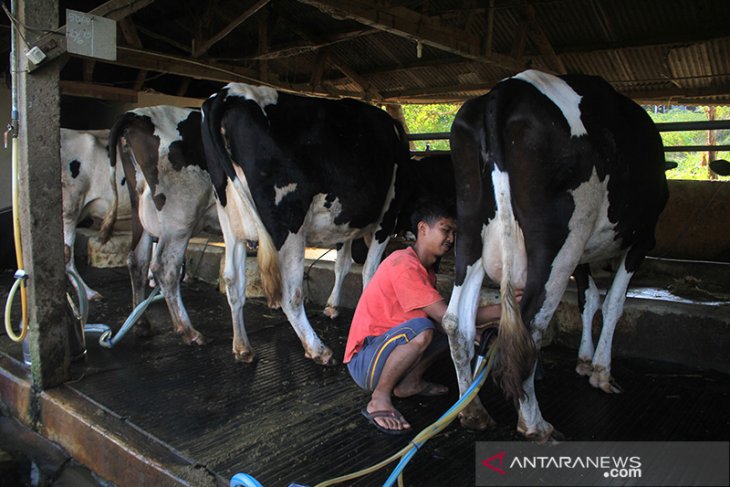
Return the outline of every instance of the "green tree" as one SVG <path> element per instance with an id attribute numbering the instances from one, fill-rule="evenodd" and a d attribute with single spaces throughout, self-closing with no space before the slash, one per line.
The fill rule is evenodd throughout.
<path id="1" fill-rule="evenodd" d="M 457 111 L 461 105 L 459 104 L 432 104 L 430 105 L 404 105 L 403 108 L 405 118 L 408 128 L 411 133 L 422 133 L 449 132 Z M 446 140 L 421 141 L 416 141 L 415 145 L 417 150 L 426 150 L 426 146 L 429 146 L 431 150 L 449 150 L 449 142 L 447 138 Z"/>
<path id="2" fill-rule="evenodd" d="M 666 152 L 666 160 L 678 162 L 677 168 L 667 172 L 667 179 L 674 179 L 705 180 L 709 179 L 707 167 L 702 165 L 703 157 L 707 158 L 707 152 Z M 708 121 L 708 107 L 696 107 L 689 109 L 685 107 L 674 107 L 658 109 L 652 105 L 645 108 L 655 123 L 662 123 L 688 121 Z M 707 130 L 696 130 L 680 132 L 662 132 L 662 138 L 664 146 L 695 145 L 707 145 Z M 730 145 L 730 130 L 721 130 L 716 132 L 716 144 L 721 145 Z M 730 106 L 718 106 L 716 113 L 716 120 L 730 120 Z M 716 152 L 717 159 L 730 159 L 730 152 Z"/>

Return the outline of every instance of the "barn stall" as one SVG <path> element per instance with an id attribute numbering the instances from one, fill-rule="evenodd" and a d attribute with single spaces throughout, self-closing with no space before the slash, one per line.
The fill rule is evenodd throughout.
<path id="1" fill-rule="evenodd" d="M 529 66 L 557 73 L 578 72 L 603 76 L 621 92 L 642 103 L 724 104 L 729 94 L 727 5 L 720 1 L 647 3 L 555 1 L 521 3 L 496 1 L 487 2 L 260 1 L 256 2 L 16 2 L 14 20 L 27 31 L 17 45 L 22 54 L 36 46 L 44 57 L 22 56 L 17 70 L 21 183 L 20 216 L 28 275 L 30 369 L 22 365 L 22 348 L 1 336 L 3 411 L 61 445 L 73 457 L 116 485 L 164 483 L 223 484 L 236 472 L 249 471 L 267 485 L 317 482 L 371 465 L 404 446 L 402 440 L 379 436 L 358 414 L 367 397 L 356 388 L 343 367 L 322 368 L 304 359 L 299 343 L 281 312 L 269 310 L 254 297 L 246 303 L 246 321 L 261 358 L 255 366 L 235 365 L 230 354 L 230 320 L 225 298 L 206 282 L 217 280 L 215 252 L 205 247 L 189 257 L 190 272 L 200 280 L 185 286 L 184 298 L 195 324 L 215 340 L 203 349 L 184 347 L 171 329 L 163 304 L 151 306 L 155 335 L 147 340 L 129 335 L 112 351 L 99 347 L 94 336 L 86 336 L 86 359 L 72 364 L 68 343 L 62 244 L 58 214 L 48 211 L 59 198 L 57 128 L 107 129 L 119 113 L 134 105 L 169 103 L 194 107 L 229 80 L 268 84 L 282 90 L 328 97 L 354 97 L 384 105 L 399 118 L 399 103 L 457 102 L 483 93 L 496 82 Z M 670 202 L 659 223 L 657 248 L 632 286 L 614 346 L 614 373 L 626 393 L 609 397 L 595 391 L 573 374 L 578 319 L 574 296 L 568 293 L 554 321 L 553 338 L 543 354 L 545 378 L 537 387 L 545 415 L 571 440 L 728 440 L 727 281 L 730 243 L 727 209 L 730 192 L 724 182 L 670 181 Z M 404 476 L 410 485 L 473 484 L 474 442 L 516 439 L 514 409 L 489 385 L 479 394 L 501 426 L 495 432 L 473 433 L 454 425 L 417 454 Z M 116 330 L 129 313 L 130 291 L 125 269 L 80 269 L 107 299 L 91 305 L 89 323 L 108 323 Z M 340 357 L 352 311 L 331 322 L 319 315 L 331 281 L 331 265 L 318 263 L 310 268 L 308 313 L 317 331 Z M 66 8 L 116 20 L 115 60 L 101 37 L 91 37 L 91 51 L 74 52 L 68 38 L 50 31 L 69 22 Z M 429 425 L 457 399 L 454 393 L 445 398 L 405 402 L 398 406 L 419 428 Z M 455 391 L 454 371 L 445 360 L 433 374 Z M 351 276 L 348 309 L 357 303 L 357 279 Z M 12 285 L 12 271 L 3 272 L 3 297 Z M 361 486 L 384 481 L 386 472 L 363 479 Z M 204 259 L 213 261 L 207 274 L 200 264 Z M 440 281 L 448 294 L 448 273 Z"/>

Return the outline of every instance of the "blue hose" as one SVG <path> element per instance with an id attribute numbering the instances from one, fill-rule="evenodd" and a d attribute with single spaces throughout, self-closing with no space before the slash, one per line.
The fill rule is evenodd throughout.
<path id="1" fill-rule="evenodd" d="M 122 326 L 118 331 L 116 336 L 112 336 L 112 330 L 108 325 L 102 324 L 87 324 L 83 327 L 85 332 L 94 333 L 101 333 L 99 340 L 100 346 L 110 349 L 114 347 L 131 328 L 141 317 L 149 305 L 164 298 L 160 293 L 160 287 L 156 286 L 147 298 L 138 305 L 133 311 Z"/>
<path id="2" fill-rule="evenodd" d="M 408 463 L 418 450 L 425 442 L 421 443 L 416 443 L 409 452 L 404 455 L 399 463 L 388 478 L 383 485 L 383 487 L 391 487 L 397 480 Z M 467 390 L 455 404 L 437 420 L 437 422 L 448 415 L 460 406 L 464 399 L 472 393 L 474 389 L 480 387 L 486 378 L 488 370 L 485 366 L 480 372 Z"/>
<path id="3" fill-rule="evenodd" d="M 230 487 L 264 487 L 255 478 L 248 474 L 242 473 L 238 473 L 232 477 L 230 483 Z"/>

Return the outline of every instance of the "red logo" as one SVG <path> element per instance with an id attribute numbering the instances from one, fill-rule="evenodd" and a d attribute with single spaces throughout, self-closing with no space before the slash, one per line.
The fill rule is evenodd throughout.
<path id="1" fill-rule="evenodd" d="M 505 452 L 503 451 L 490 457 L 482 461 L 482 465 L 488 468 L 501 475 L 506 475 L 506 471 L 502 469 L 503 463 Z M 495 466 L 490 463 L 496 459 L 500 460 L 499 461 L 499 467 Z"/>

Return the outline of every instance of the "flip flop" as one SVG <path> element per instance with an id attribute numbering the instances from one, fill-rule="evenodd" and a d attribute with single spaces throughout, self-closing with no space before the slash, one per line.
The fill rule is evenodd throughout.
<path id="1" fill-rule="evenodd" d="M 360 413 L 372 424 L 379 430 L 387 434 L 396 435 L 402 435 L 411 432 L 412 428 L 397 430 L 386 428 L 382 426 L 375 421 L 378 418 L 390 418 L 395 420 L 402 424 L 406 422 L 405 418 L 398 412 L 394 410 L 388 410 L 376 411 L 369 413 L 366 408 L 363 408 Z"/>

